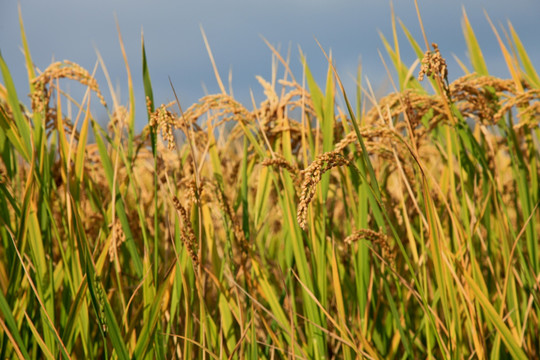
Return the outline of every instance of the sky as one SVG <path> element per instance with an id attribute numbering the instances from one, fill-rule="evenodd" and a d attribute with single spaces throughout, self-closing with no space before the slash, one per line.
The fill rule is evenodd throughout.
<path id="1" fill-rule="evenodd" d="M 296 78 L 302 79 L 300 48 L 319 83 L 323 87 L 328 64 L 317 42 L 327 51 L 331 51 L 338 71 L 347 88 L 354 89 L 354 77 L 360 61 L 364 80 L 368 78 L 375 88 L 385 92 L 391 90 L 380 54 L 390 63 L 380 38 L 380 32 L 390 40 L 392 36 L 390 1 L 380 0 L 227 0 L 174 1 L 170 0 L 46 0 L 0 0 L 0 51 L 15 81 L 20 98 L 27 99 L 28 83 L 22 51 L 18 12 L 19 3 L 34 65 L 42 71 L 53 61 L 71 60 L 92 71 L 96 63 L 98 50 L 103 59 L 122 104 L 128 104 L 126 71 L 118 39 L 117 22 L 121 32 L 134 82 L 138 129 L 146 122 L 141 71 L 141 36 L 143 32 L 156 104 L 166 103 L 174 99 L 169 80 L 173 83 L 183 107 L 187 108 L 207 93 L 219 93 L 218 87 L 201 32 L 203 27 L 222 78 L 228 89 L 229 73 L 232 73 L 232 88 L 237 99 L 251 110 L 250 92 L 258 102 L 263 99 L 263 91 L 255 77 L 259 75 L 270 81 L 272 68 L 272 53 L 263 39 L 279 49 L 284 58 L 290 51 L 290 63 Z M 501 27 L 511 21 L 529 54 L 535 67 L 540 70 L 540 27 L 538 23 L 540 0 L 418 0 L 419 5 L 429 42 L 436 42 L 449 64 L 449 78 L 454 79 L 464 74 L 454 60 L 455 55 L 468 65 L 467 51 L 462 31 L 462 14 L 465 9 L 484 53 L 490 73 L 497 76 L 509 77 L 499 46 L 486 17 L 486 12 L 501 34 Z M 394 0 L 393 5 L 396 17 L 401 19 L 419 43 L 423 43 L 413 0 Z M 415 58 L 398 24 L 398 32 L 403 60 L 411 66 Z M 96 77 L 106 99 L 111 99 L 102 69 L 98 69 Z M 282 66 L 277 76 L 282 77 Z"/>

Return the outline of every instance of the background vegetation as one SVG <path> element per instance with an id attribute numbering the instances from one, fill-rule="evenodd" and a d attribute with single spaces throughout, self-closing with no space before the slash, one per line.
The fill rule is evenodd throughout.
<path id="1" fill-rule="evenodd" d="M 215 70 L 221 93 L 207 96 L 182 112 L 179 102 L 155 106 L 143 40 L 141 53 L 149 123 L 140 134 L 134 133 L 135 112 L 131 70 L 125 58 L 130 97 L 128 105 L 119 104 L 109 82 L 112 104 L 106 104 L 93 74 L 99 66 L 108 75 L 101 61 L 92 72 L 68 61 L 54 63 L 38 75 L 33 65 L 21 20 L 22 43 L 28 70 L 31 107 L 22 105 L 4 60 L 0 57 L 4 85 L 0 85 L 0 358 L 9 358 L 345 358 L 523 359 L 540 357 L 539 157 L 540 79 L 512 26 L 494 30 L 511 77 L 506 80 L 490 76 L 470 23 L 464 13 L 463 30 L 471 64 L 459 62 L 465 75 L 449 84 L 446 63 L 436 44 L 430 44 L 425 33 L 420 46 L 404 25 L 393 20 L 392 39 L 381 36 L 393 73 L 394 93 L 377 100 L 369 84 L 359 85 L 354 99 L 347 96 L 330 58 L 325 87 L 316 84 L 306 62 L 301 76 L 290 72 L 287 62 L 275 49 L 272 79 L 258 78 L 267 99 L 247 107 L 230 96 Z M 402 31 L 419 58 L 412 65 L 401 61 L 397 31 Z M 91 103 L 97 99 L 106 108 L 110 123 L 101 127 L 92 114 Z M 83 100 L 74 99 L 64 89 L 66 81 L 75 81 L 88 88 Z"/>

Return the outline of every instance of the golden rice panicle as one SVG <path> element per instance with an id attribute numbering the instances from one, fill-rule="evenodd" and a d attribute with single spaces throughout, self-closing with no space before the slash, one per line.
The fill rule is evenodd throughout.
<path id="1" fill-rule="evenodd" d="M 117 129 L 121 129 L 126 125 L 128 124 L 129 115 L 129 111 L 127 110 L 125 106 L 119 106 L 114 109 L 114 110 L 110 121 L 108 125 L 108 129 L 110 133 L 112 133 Z"/>
<path id="2" fill-rule="evenodd" d="M 3 162 L 0 162 L 0 185 L 8 184 L 8 181 L 9 179 L 7 175 L 7 170 L 6 172 L 5 166 Z"/>
<path id="3" fill-rule="evenodd" d="M 216 193 L 218 205 L 223 213 L 227 215 L 232 224 L 232 228 L 234 236 L 240 249 L 241 254 L 241 265 L 244 266 L 246 262 L 249 252 L 250 246 L 245 236 L 239 219 L 230 203 L 230 202 L 227 198 L 227 196 L 216 182 Z"/>
<path id="4" fill-rule="evenodd" d="M 95 92 L 103 106 L 107 106 L 105 100 L 94 77 L 85 69 L 79 65 L 73 62 L 65 60 L 64 62 L 56 62 L 52 64 L 41 74 L 32 80 L 35 89 L 31 96 L 33 110 L 39 112 L 45 110 L 48 104 L 52 91 L 47 85 L 50 85 L 54 79 L 66 78 L 74 80 L 88 87 Z"/>
<path id="5" fill-rule="evenodd" d="M 109 262 L 113 262 L 115 257 L 116 257 L 118 249 L 122 243 L 124 243 L 126 238 L 120 222 L 117 218 L 116 221 L 111 225 L 112 229 L 111 228 L 112 244 L 110 245 L 109 252 Z"/>
<path id="6" fill-rule="evenodd" d="M 274 166 L 280 168 L 286 169 L 292 175 L 296 178 L 299 174 L 299 169 L 295 166 L 288 162 L 283 156 L 279 154 L 275 154 L 274 158 L 271 159 L 269 158 L 262 161 L 261 165 L 266 166 Z"/>
<path id="7" fill-rule="evenodd" d="M 540 123 L 540 89 L 529 89 L 529 90 L 516 94 L 512 97 L 505 99 L 505 101 L 501 101 L 501 107 L 494 117 L 497 121 L 503 118 L 505 114 L 509 112 L 513 108 L 518 109 L 518 117 L 522 120 L 514 127 L 519 128 L 524 126 L 531 127 L 537 127 Z"/>
<path id="8" fill-rule="evenodd" d="M 200 201 L 202 193 L 204 189 L 204 182 L 201 182 L 200 187 L 197 187 L 197 182 L 193 179 L 191 179 L 187 184 L 187 191 L 186 196 L 188 200 L 188 204 L 198 203 Z"/>
<path id="9" fill-rule="evenodd" d="M 176 116 L 166 108 L 169 106 L 163 104 L 155 110 L 150 116 L 149 125 L 156 128 L 161 130 L 162 136 L 165 141 L 167 141 L 167 146 L 169 150 L 175 149 L 175 140 L 173 131 L 173 127 L 176 121 Z M 147 106 L 149 109 L 149 100 L 147 100 Z"/>
<path id="10" fill-rule="evenodd" d="M 380 246 L 382 250 L 382 257 L 387 260 L 394 267 L 396 254 L 392 249 L 389 243 L 389 240 L 387 235 L 380 232 L 377 232 L 370 229 L 361 229 L 354 232 L 350 235 L 344 240 L 345 244 L 349 245 L 360 240 L 365 240 L 373 244 L 376 244 Z"/>
<path id="11" fill-rule="evenodd" d="M 334 151 L 339 152 L 341 152 L 349 145 L 357 142 L 357 137 L 355 132 L 349 132 L 345 137 L 336 144 Z"/>
<path id="12" fill-rule="evenodd" d="M 263 88 L 265 96 L 266 96 L 266 100 L 269 104 L 274 105 L 278 104 L 279 102 L 279 98 L 274 89 L 272 85 L 263 78 L 260 76 L 256 76 L 256 78 L 259 82 Z"/>
<path id="13" fill-rule="evenodd" d="M 446 61 L 441 55 L 437 44 L 432 42 L 433 51 L 428 49 L 425 54 L 422 60 L 420 72 L 418 77 L 419 81 L 422 81 L 425 75 L 430 76 L 434 76 L 439 77 L 443 80 L 447 79 L 448 74 Z"/>
<path id="14" fill-rule="evenodd" d="M 213 122 L 213 126 L 216 127 L 223 123 L 231 121 L 243 122 L 243 123 L 255 120 L 253 114 L 240 103 L 231 96 L 226 94 L 215 94 L 205 96 L 196 103 L 190 106 L 184 113 L 182 117 L 177 119 L 176 127 L 181 129 L 187 126 L 192 126 L 197 127 L 197 122 L 202 116 L 206 115 L 206 119 L 205 122 Z"/>
<path id="15" fill-rule="evenodd" d="M 182 205 L 177 197 L 173 195 L 172 200 L 174 206 L 181 220 L 183 226 L 181 228 L 181 238 L 195 266 L 199 263 L 198 254 L 198 243 L 193 229 L 189 218 L 187 212 Z"/>
<path id="16" fill-rule="evenodd" d="M 349 164 L 349 161 L 345 158 L 339 152 L 334 150 L 320 155 L 304 170 L 302 172 L 304 179 L 301 189 L 300 201 L 297 212 L 297 220 L 301 228 L 305 230 L 307 229 L 307 213 L 308 207 L 316 191 L 316 186 L 321 179 L 323 174 L 332 168 Z"/>

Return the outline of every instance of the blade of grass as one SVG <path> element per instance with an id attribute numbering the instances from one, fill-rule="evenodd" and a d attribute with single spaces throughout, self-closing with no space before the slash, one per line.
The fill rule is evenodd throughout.
<path id="1" fill-rule="evenodd" d="M 22 338 L 17 325 L 10 306 L 6 300 L 2 291 L 0 291 L 0 311 L 2 314 L 2 318 L 1 320 L 4 331 L 9 330 L 10 338 L 13 343 L 12 345 L 18 354 L 20 354 L 20 358 L 30 359 L 30 356 L 26 349 L 27 347 Z"/>
<path id="2" fill-rule="evenodd" d="M 462 26 L 464 35 L 468 50 L 468 54 L 474 71 L 480 75 L 490 75 L 486 64 L 484 58 L 482 51 L 480 47 L 473 29 L 470 23 L 466 12 L 464 7 L 462 8 L 463 14 Z"/>
<path id="3" fill-rule="evenodd" d="M 134 241 L 133 235 L 131 231 L 128 219 L 126 214 L 124 205 L 122 201 L 117 201 L 116 204 L 115 210 L 121 223 L 123 231 L 126 237 L 126 245 L 130 254 L 130 258 L 133 262 L 137 276 L 141 279 L 144 272 L 143 269 L 143 265 Z M 102 130 L 100 126 L 92 119 L 92 125 L 95 138 L 97 144 L 104 173 L 106 177 L 110 189 L 114 189 L 114 175 L 113 166 L 101 134 Z M 118 194 L 113 194 L 114 198 L 118 196 Z"/>
<path id="4" fill-rule="evenodd" d="M 508 25 L 509 29 L 520 59 L 525 71 L 525 73 L 532 84 L 538 88 L 540 88 L 540 78 L 533 65 L 517 33 L 512 25 L 509 20 Z"/>
<path id="5" fill-rule="evenodd" d="M 14 83 L 8 68 L 0 51 L 0 68 L 4 80 L 4 84 L 6 88 L 8 97 L 7 99 L 15 121 L 15 127 L 6 126 L 7 118 L 2 115 L 2 126 L 6 132 L 6 134 L 26 161 L 30 161 L 33 150 L 31 131 L 28 121 L 25 118 L 21 110 L 20 105 Z"/>
<path id="6" fill-rule="evenodd" d="M 491 302 L 481 290 L 473 279 L 468 275 L 464 273 L 465 280 L 474 294 L 480 305 L 486 318 L 494 325 L 508 349 L 514 358 L 526 360 L 527 356 L 521 348 L 509 329 L 504 323 L 503 319 L 499 315 L 491 303 Z"/>

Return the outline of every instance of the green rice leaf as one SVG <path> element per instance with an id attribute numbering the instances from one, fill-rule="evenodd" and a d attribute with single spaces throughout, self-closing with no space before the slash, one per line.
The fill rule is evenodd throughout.
<path id="1" fill-rule="evenodd" d="M 480 47 L 473 29 L 470 23 L 465 10 L 463 7 L 463 19 L 462 26 L 465 39 L 467 46 L 471 64 L 475 72 L 481 75 L 489 75 L 489 73 Z"/>
<path id="2" fill-rule="evenodd" d="M 510 330 L 506 325 L 494 307 L 491 302 L 481 290 L 473 279 L 468 275 L 464 273 L 464 277 L 479 303 L 485 316 L 496 329 L 509 351 L 515 359 L 525 360 L 528 358 L 516 339 L 512 334 Z"/>

